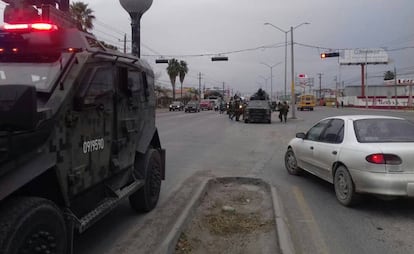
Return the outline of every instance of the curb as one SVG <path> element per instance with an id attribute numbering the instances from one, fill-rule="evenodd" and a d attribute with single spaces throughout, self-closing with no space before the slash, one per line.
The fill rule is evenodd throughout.
<path id="1" fill-rule="evenodd" d="M 181 233 L 185 227 L 191 220 L 193 213 L 200 203 L 203 197 L 207 190 L 207 186 L 211 179 L 206 179 L 200 184 L 195 193 L 189 202 L 184 209 L 182 213 L 177 220 L 161 245 L 154 253 L 161 254 L 166 254 L 174 253 L 176 244 L 179 238 Z"/>
<path id="2" fill-rule="evenodd" d="M 183 230 L 191 220 L 195 211 L 200 204 L 211 182 L 219 180 L 259 181 L 261 182 L 270 189 L 271 197 L 272 200 L 276 226 L 277 235 L 280 249 L 282 254 L 293 254 L 295 253 L 289 230 L 287 219 L 284 212 L 283 207 L 280 201 L 276 188 L 272 186 L 264 180 L 258 178 L 242 177 L 219 177 L 217 178 L 210 178 L 202 181 L 191 199 L 184 209 L 182 213 L 177 220 L 170 231 L 167 236 L 155 252 L 157 254 L 171 254 L 175 252 L 175 246 Z"/>
<path id="3" fill-rule="evenodd" d="M 291 254 L 295 253 L 292 240 L 291 238 L 289 229 L 287 219 L 285 215 L 284 210 L 279 198 L 276 188 L 272 186 L 270 186 L 271 190 L 273 205 L 276 223 L 276 227 L 279 240 L 280 249 L 283 254 Z"/>

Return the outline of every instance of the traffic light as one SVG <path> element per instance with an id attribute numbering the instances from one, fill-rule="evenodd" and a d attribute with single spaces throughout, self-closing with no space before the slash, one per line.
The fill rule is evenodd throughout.
<path id="1" fill-rule="evenodd" d="M 320 56 L 322 59 L 329 57 L 339 57 L 339 52 L 333 52 L 331 53 L 321 53 Z"/>
<path id="2" fill-rule="evenodd" d="M 228 61 L 228 57 L 225 57 L 219 56 L 217 57 L 212 57 L 211 60 L 214 61 Z"/>
<path id="3" fill-rule="evenodd" d="M 157 59 L 156 58 L 155 63 L 159 64 L 157 63 L 168 63 L 168 59 Z"/>

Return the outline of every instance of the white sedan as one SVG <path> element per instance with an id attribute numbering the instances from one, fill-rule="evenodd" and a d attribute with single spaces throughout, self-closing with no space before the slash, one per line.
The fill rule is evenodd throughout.
<path id="1" fill-rule="evenodd" d="M 403 196 L 414 197 L 414 123 L 402 118 L 385 116 L 363 115 L 350 115 L 325 118 L 318 122 L 306 133 L 297 133 L 295 138 L 290 141 L 285 156 L 285 167 L 290 174 L 299 175 L 303 169 L 333 184 L 338 201 L 345 206 L 351 206 L 359 200 L 361 193 L 368 193 L 383 196 Z"/>

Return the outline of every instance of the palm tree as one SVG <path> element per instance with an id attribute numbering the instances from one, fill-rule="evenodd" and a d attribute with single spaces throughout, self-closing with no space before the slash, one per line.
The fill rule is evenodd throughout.
<path id="1" fill-rule="evenodd" d="M 175 100 L 175 87 L 176 77 L 179 75 L 180 71 L 180 65 L 177 59 L 174 58 L 170 60 L 169 59 L 168 66 L 166 69 L 171 81 L 173 93 L 173 100 Z"/>
<path id="2" fill-rule="evenodd" d="M 183 97 L 183 84 L 185 76 L 188 72 L 188 66 L 186 62 L 184 61 L 180 61 L 179 76 L 180 81 L 181 85 L 181 100 Z"/>
<path id="3" fill-rule="evenodd" d="M 79 30 L 87 32 L 93 28 L 93 20 L 96 18 L 93 14 L 93 9 L 92 11 L 89 7 L 88 9 L 88 4 L 81 2 L 73 2 L 70 6 L 70 13 L 73 19 L 77 22 L 77 26 Z"/>

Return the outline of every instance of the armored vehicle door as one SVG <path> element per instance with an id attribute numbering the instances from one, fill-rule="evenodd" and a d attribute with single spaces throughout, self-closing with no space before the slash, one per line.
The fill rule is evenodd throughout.
<path id="1" fill-rule="evenodd" d="M 75 97 L 76 124 L 69 130 L 71 142 L 72 154 L 70 171 L 69 176 L 69 191 L 71 195 L 75 195 L 84 190 L 102 181 L 110 175 L 110 165 L 112 145 L 114 133 L 114 99 L 115 89 L 114 85 L 116 69 L 111 63 L 100 63 L 98 64 L 86 66 L 84 73 L 80 80 L 80 85 Z"/>
<path id="2" fill-rule="evenodd" d="M 132 168 L 134 163 L 135 153 L 138 141 L 143 131 L 145 120 L 143 116 L 144 108 L 142 102 L 145 102 L 145 93 L 142 78 L 143 73 L 136 66 L 125 66 L 127 65 L 117 67 L 117 86 L 115 106 L 116 116 L 115 122 L 116 122 L 114 133 L 115 139 L 113 150 L 114 154 L 112 161 L 112 170 L 115 172 L 128 168 Z"/>

